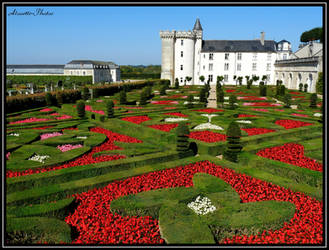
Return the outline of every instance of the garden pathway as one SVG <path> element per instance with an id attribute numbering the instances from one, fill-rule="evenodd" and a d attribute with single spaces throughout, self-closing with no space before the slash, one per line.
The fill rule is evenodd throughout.
<path id="1" fill-rule="evenodd" d="M 207 100 L 208 101 L 207 104 L 207 108 L 217 108 L 216 93 L 216 85 L 210 85 L 210 92 L 209 96 Z"/>

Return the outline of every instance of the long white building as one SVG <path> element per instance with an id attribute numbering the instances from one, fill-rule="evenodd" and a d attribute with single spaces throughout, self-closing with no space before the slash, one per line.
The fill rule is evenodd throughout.
<path id="1" fill-rule="evenodd" d="M 192 31 L 160 31 L 160 35 L 162 42 L 162 67 L 161 78 L 170 80 L 172 85 L 177 77 L 181 86 L 185 84 L 186 77 L 192 77 L 192 81 L 186 82 L 187 85 L 198 84 L 205 84 L 200 80 L 200 76 L 204 76 L 206 83 L 209 79 L 210 84 L 216 84 L 217 76 L 224 76 L 224 83 L 235 84 L 234 77 L 243 76 L 243 84 L 246 84 L 245 75 L 251 76 L 255 75 L 261 77 L 266 74 L 268 84 L 275 84 L 275 64 L 276 60 L 285 60 L 290 59 L 291 53 L 291 46 L 288 41 L 284 40 L 277 43 L 273 40 L 265 40 L 265 33 L 261 32 L 260 38 L 253 40 L 203 40 L 203 29 L 198 18 Z M 259 82 L 253 83 L 258 85 Z"/>

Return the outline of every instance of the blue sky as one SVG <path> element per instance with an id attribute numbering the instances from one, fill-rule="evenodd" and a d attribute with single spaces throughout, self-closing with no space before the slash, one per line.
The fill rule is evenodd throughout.
<path id="1" fill-rule="evenodd" d="M 187 6 L 179 7 L 151 6 L 147 7 L 139 6 L 74 6 L 70 7 L 62 6 L 31 6 L 23 7 L 7 6 L 7 27 L 6 31 L 7 53 L 7 64 L 63 64 L 75 59 L 87 59 L 112 61 L 120 65 L 140 65 L 161 64 L 161 41 L 159 35 L 160 30 L 192 30 L 197 16 L 200 20 L 203 30 L 203 40 L 246 40 L 259 38 L 261 30 L 265 32 L 265 39 L 279 41 L 283 39 L 291 42 L 293 51 L 297 51 L 301 32 L 317 27 L 322 27 L 322 7 L 318 6 L 233 6 L 229 7 L 225 6 Z M 38 8 L 42 8 L 44 13 L 48 11 L 51 15 L 9 15 L 15 8 L 18 13 L 30 12 L 35 13 Z"/>

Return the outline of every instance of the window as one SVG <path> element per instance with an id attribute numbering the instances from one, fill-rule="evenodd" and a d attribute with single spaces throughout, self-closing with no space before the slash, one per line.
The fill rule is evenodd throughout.
<path id="1" fill-rule="evenodd" d="M 224 82 L 228 82 L 228 75 L 224 75 Z"/>
<path id="2" fill-rule="evenodd" d="M 85 75 L 85 71 L 83 71 L 83 75 Z"/>
<path id="3" fill-rule="evenodd" d="M 181 45 L 183 45 L 183 40 L 181 40 Z"/>
<path id="4" fill-rule="evenodd" d="M 229 58 L 229 53 L 225 53 L 225 60 L 228 60 Z"/>
<path id="5" fill-rule="evenodd" d="M 252 63 L 252 70 L 255 71 L 257 70 L 257 64 L 256 63 Z"/>
<path id="6" fill-rule="evenodd" d="M 213 60 L 213 53 L 210 53 L 209 56 L 209 60 Z"/>
<path id="7" fill-rule="evenodd" d="M 271 61 L 271 53 L 268 53 L 267 56 L 267 60 L 270 61 Z"/>
<path id="8" fill-rule="evenodd" d="M 269 82 L 270 80 L 270 76 L 272 75 L 268 74 L 267 75 L 267 80 L 265 81 Z"/>
<path id="9" fill-rule="evenodd" d="M 213 64 L 209 64 L 209 71 L 212 71 L 213 69 Z"/>
<path id="10" fill-rule="evenodd" d="M 212 82 L 213 80 L 213 75 L 209 75 L 208 78 L 209 82 Z"/>
<path id="11" fill-rule="evenodd" d="M 229 68 L 229 63 L 225 63 L 224 65 L 224 69 L 226 72 Z"/>
<path id="12" fill-rule="evenodd" d="M 183 78 L 181 76 L 180 81 L 182 84 L 183 82 Z"/>
<path id="13" fill-rule="evenodd" d="M 183 51 L 181 51 L 181 57 L 183 57 Z"/>
<path id="14" fill-rule="evenodd" d="M 254 61 L 257 60 L 257 53 L 253 53 L 253 59 Z"/>
<path id="15" fill-rule="evenodd" d="M 237 66 L 237 71 L 241 71 L 241 63 L 238 63 Z"/>
<path id="16" fill-rule="evenodd" d="M 180 65 L 180 69 L 183 70 L 183 65 Z"/>
<path id="17" fill-rule="evenodd" d="M 287 59 L 287 54 L 283 54 L 283 60 Z"/>
<path id="18" fill-rule="evenodd" d="M 203 58 L 205 58 L 205 54 L 204 53 Z"/>
<path id="19" fill-rule="evenodd" d="M 203 65 L 203 70 L 205 70 L 205 65 Z"/>
<path id="20" fill-rule="evenodd" d="M 269 71 L 271 70 L 271 63 L 267 63 L 267 67 L 266 70 Z"/>
<path id="21" fill-rule="evenodd" d="M 238 53 L 237 58 L 237 60 L 241 60 L 242 58 L 242 53 Z"/>

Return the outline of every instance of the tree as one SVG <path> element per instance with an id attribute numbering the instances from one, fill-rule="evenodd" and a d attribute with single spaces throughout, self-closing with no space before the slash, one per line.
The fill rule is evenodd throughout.
<path id="1" fill-rule="evenodd" d="M 119 100 L 120 98 L 120 104 L 126 104 L 127 102 L 127 98 L 125 90 L 122 90 L 120 93 Z"/>
<path id="2" fill-rule="evenodd" d="M 249 79 L 251 80 L 247 80 L 247 89 L 250 89 L 252 85 L 253 81 L 253 79 Z"/>
<path id="3" fill-rule="evenodd" d="M 78 117 L 80 118 L 84 118 L 85 116 L 85 105 L 84 101 L 81 100 L 77 102 L 77 109 Z"/>
<path id="4" fill-rule="evenodd" d="M 280 95 L 283 96 L 285 95 L 285 89 L 286 91 L 285 85 L 280 85 Z"/>
<path id="5" fill-rule="evenodd" d="M 63 92 L 60 92 L 60 91 L 56 93 L 56 100 L 58 105 L 60 105 L 64 103 L 64 97 Z"/>
<path id="6" fill-rule="evenodd" d="M 300 41 L 305 43 L 308 42 L 316 40 L 320 40 L 321 44 L 323 41 L 323 29 L 322 27 L 319 27 L 303 32 L 300 37 Z"/>
<path id="7" fill-rule="evenodd" d="M 263 75 L 262 77 L 262 81 L 264 81 L 265 85 L 266 85 L 268 77 L 266 76 L 268 75 Z"/>
<path id="8" fill-rule="evenodd" d="M 188 83 L 192 80 L 192 77 L 188 76 L 186 76 L 185 79 Z"/>
<path id="9" fill-rule="evenodd" d="M 317 94 L 316 93 L 312 93 L 310 97 L 310 108 L 316 108 L 317 107 L 316 102 L 317 104 Z"/>
<path id="10" fill-rule="evenodd" d="M 303 85 L 304 87 L 303 83 L 300 83 L 299 86 L 299 91 L 301 91 L 302 93 L 303 89 Z"/>
<path id="11" fill-rule="evenodd" d="M 259 80 L 259 76 L 253 75 L 252 78 L 253 81 L 256 82 Z"/>
<path id="12" fill-rule="evenodd" d="M 241 86 L 242 84 L 243 78 L 244 77 L 240 76 L 238 78 L 239 85 Z"/>
<path id="13" fill-rule="evenodd" d="M 233 81 L 234 79 L 237 86 L 237 76 L 235 74 L 233 77 Z"/>
<path id="14" fill-rule="evenodd" d="M 234 121 L 230 123 L 226 133 L 227 139 L 227 146 L 223 154 L 224 158 L 225 159 L 233 162 L 237 162 L 238 160 L 238 154 L 241 152 L 242 148 L 241 141 L 240 143 L 241 131 L 239 125 Z"/>
<path id="15" fill-rule="evenodd" d="M 106 104 L 107 117 L 109 118 L 113 118 L 114 116 L 114 105 L 113 101 L 109 100 L 111 101 L 107 101 Z"/>
<path id="16" fill-rule="evenodd" d="M 188 136 L 190 132 L 188 126 L 184 123 L 179 123 L 179 124 L 176 131 L 177 139 L 176 150 L 180 153 L 188 151 L 189 147 L 189 138 Z"/>
<path id="17" fill-rule="evenodd" d="M 50 93 L 46 93 L 45 98 L 47 106 L 52 106 L 53 104 L 53 99 L 52 101 L 53 98 L 51 94 Z"/>
<path id="18" fill-rule="evenodd" d="M 267 87 L 263 81 L 261 81 L 259 85 L 260 96 L 266 96 L 267 94 Z"/>

